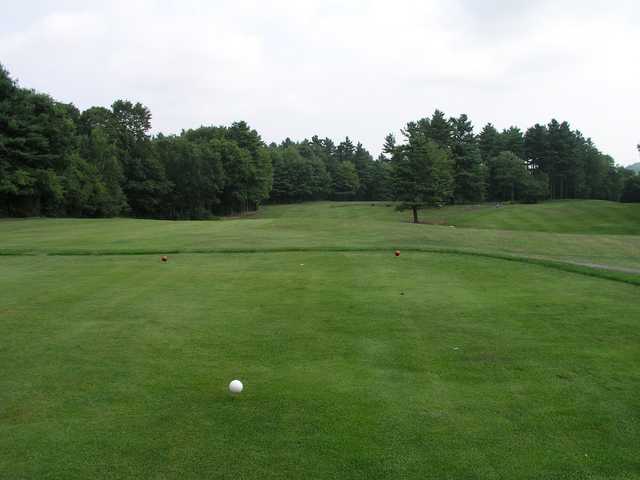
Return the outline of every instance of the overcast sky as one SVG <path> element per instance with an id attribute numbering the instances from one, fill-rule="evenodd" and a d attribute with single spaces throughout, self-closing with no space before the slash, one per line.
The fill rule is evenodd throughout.
<path id="1" fill-rule="evenodd" d="M 349 134 L 377 155 L 387 132 L 397 132 L 408 122 L 431 114 L 436 107 L 451 116 L 467 113 L 478 131 L 489 121 L 501 129 L 515 124 L 523 130 L 537 122 L 546 123 L 553 117 L 570 122 L 622 165 L 639 161 L 636 146 L 640 139 L 640 1 L 543 0 L 343 1 L 135 1 L 0 0 L 0 60 L 21 85 L 39 90 L 84 109 L 93 105 L 109 105 L 118 97 L 142 102 L 152 110 L 154 132 L 172 133 L 204 124 L 224 124 L 243 119 L 259 131 L 266 142 L 307 138 L 315 134 L 338 140 Z"/>

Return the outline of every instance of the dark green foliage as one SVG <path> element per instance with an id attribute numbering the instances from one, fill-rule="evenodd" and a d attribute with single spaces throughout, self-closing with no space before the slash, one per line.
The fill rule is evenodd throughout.
<path id="1" fill-rule="evenodd" d="M 384 155 L 385 154 L 391 155 L 394 153 L 396 146 L 396 141 L 395 136 L 391 133 L 390 133 L 385 137 L 385 141 L 382 150 Z"/>
<path id="2" fill-rule="evenodd" d="M 358 178 L 358 186 L 356 189 L 356 194 L 359 199 L 369 200 L 374 199 L 368 196 L 368 190 L 370 186 L 371 180 L 369 177 L 370 171 L 370 167 L 374 162 L 373 158 L 370 153 L 366 150 L 360 142 L 357 143 L 352 161 L 356 170 Z"/>
<path id="3" fill-rule="evenodd" d="M 182 133 L 179 138 L 159 136 L 153 142 L 167 172 L 168 179 L 174 186 L 166 198 L 163 213 L 171 218 L 205 218 L 214 214 L 244 213 L 257 209 L 260 203 L 268 197 L 272 187 L 272 171 L 271 158 L 259 135 L 244 122 L 237 122 L 228 127 L 202 127 Z"/>
<path id="4" fill-rule="evenodd" d="M 260 204 L 268 199 L 272 188 L 273 178 L 273 170 L 270 156 L 268 151 L 265 146 L 261 146 L 252 157 L 250 163 L 249 176 L 247 190 L 247 197 L 250 208 L 257 209 Z"/>
<path id="5" fill-rule="evenodd" d="M 63 190 L 60 175 L 69 165 L 69 156 L 76 146 L 75 127 L 69 115 L 71 108 L 56 102 L 48 96 L 17 87 L 6 71 L 0 65 L 0 174 L 0 204 L 7 214 L 14 216 L 24 216 L 59 213 L 63 207 Z"/>
<path id="6" fill-rule="evenodd" d="M 526 203 L 535 203 L 549 199 L 549 181 L 547 173 L 541 172 L 533 172 L 535 173 L 528 172 L 528 174 L 521 186 L 518 199 L 519 200 Z"/>
<path id="7" fill-rule="evenodd" d="M 147 137 L 147 133 L 151 127 L 151 114 L 147 107 L 139 103 L 133 104 L 132 102 L 124 100 L 118 100 L 112 104 L 112 114 L 119 139 L 123 148 L 126 143 L 137 140 L 142 140 Z"/>
<path id="8" fill-rule="evenodd" d="M 503 150 L 502 147 L 500 134 L 490 122 L 483 129 L 478 138 L 478 144 L 483 162 L 487 165 L 491 159 L 497 156 Z"/>
<path id="9" fill-rule="evenodd" d="M 605 195 L 603 198 L 608 200 L 619 201 L 623 191 L 626 180 L 634 173 L 621 166 L 614 166 L 612 157 L 604 156 L 608 163 L 607 175 L 604 180 L 604 187 Z"/>
<path id="10" fill-rule="evenodd" d="M 333 141 L 314 136 L 309 140 L 294 142 L 288 138 L 278 146 L 274 144 L 269 147 L 273 161 L 273 176 L 274 188 L 271 197 L 271 201 L 287 203 L 308 200 L 332 199 L 341 200 L 377 200 L 389 198 L 390 184 L 389 169 L 382 166 L 383 158 L 375 162 L 370 154 L 359 141 L 355 147 L 348 137 L 336 147 Z"/>
<path id="11" fill-rule="evenodd" d="M 550 167 L 548 159 L 549 155 L 548 134 L 547 127 L 537 124 L 527 130 L 524 138 L 525 158 L 528 159 L 529 165 L 532 170 L 550 171 Z"/>
<path id="12" fill-rule="evenodd" d="M 325 168 L 321 161 L 312 155 L 305 157 L 301 155 L 294 145 L 282 147 L 280 152 L 275 152 L 273 157 L 274 179 L 273 193 L 272 198 L 277 201 L 283 201 L 288 202 L 310 200 L 323 198 L 328 193 L 330 181 Z"/>
<path id="13" fill-rule="evenodd" d="M 248 211 L 248 191 L 252 156 L 249 151 L 240 147 L 237 143 L 225 139 L 215 142 L 215 147 L 219 151 L 225 176 L 225 181 L 222 193 L 222 197 L 223 213 L 229 214 L 235 212 L 243 213 Z"/>
<path id="14" fill-rule="evenodd" d="M 537 171 L 532 173 L 527 167 L 526 162 L 510 151 L 504 151 L 489 161 L 490 194 L 492 199 L 502 201 L 522 201 L 528 203 L 535 203 L 543 200 L 549 197 L 548 186 L 548 176 L 543 172 Z"/>
<path id="15" fill-rule="evenodd" d="M 266 146 L 258 133 L 243 121 L 226 126 L 205 126 L 173 136 L 150 137 L 151 113 L 146 106 L 126 100 L 117 100 L 108 108 L 96 106 L 81 112 L 73 105 L 60 103 L 47 96 L 18 86 L 0 64 L 0 216 L 116 216 L 125 214 L 153 218 L 198 218 L 255 211 L 262 202 L 296 202 L 308 200 L 383 200 L 400 197 L 413 204 L 476 203 L 488 199 L 534 202 L 550 198 L 589 198 L 619 200 L 632 172 L 616 165 L 612 158 L 601 153 L 590 140 L 564 122 L 553 120 L 547 125 L 536 125 L 523 134 L 516 126 L 500 131 L 488 123 L 477 137 L 466 114 L 449 120 L 442 111 L 409 123 L 402 132 L 407 139 L 406 145 L 398 145 L 393 134 L 386 135 L 381 154 L 376 161 L 360 142 L 354 142 L 348 137 L 336 144 L 330 139 L 317 136 L 298 142 L 287 139 L 279 145 Z M 405 173 L 413 170 L 415 179 L 398 181 Z M 502 156 L 501 152 L 511 152 L 513 156 Z"/>
<path id="16" fill-rule="evenodd" d="M 96 167 L 75 153 L 69 157 L 69 164 L 61 177 L 64 194 L 64 200 L 65 212 L 69 215 L 80 217 L 111 216 L 116 208 L 112 203 L 113 197 L 104 184 Z"/>
<path id="17" fill-rule="evenodd" d="M 241 149 L 249 153 L 248 163 L 243 165 L 242 177 L 238 182 L 237 189 L 242 192 L 236 195 L 241 199 L 238 211 L 243 213 L 249 210 L 256 210 L 261 203 L 268 198 L 272 187 L 272 167 L 270 155 L 257 131 L 249 127 L 245 121 L 233 123 L 226 131 L 225 138 L 227 142 L 233 142 Z M 234 163 L 234 158 L 227 156 L 227 168 Z M 238 158 L 242 158 L 243 154 L 238 154 Z"/>
<path id="18" fill-rule="evenodd" d="M 167 179 L 164 167 L 154 155 L 151 143 L 148 139 L 138 143 L 133 151 L 123 153 L 123 160 L 125 179 L 123 188 L 134 216 L 149 217 L 156 216 L 162 197 L 171 190 L 171 185 Z"/>
<path id="19" fill-rule="evenodd" d="M 436 109 L 432 115 L 427 137 L 434 141 L 439 146 L 444 148 L 445 147 L 451 146 L 451 144 L 453 133 L 451 123 L 446 120 L 444 113 Z"/>
<path id="20" fill-rule="evenodd" d="M 627 203 L 635 203 L 640 202 L 640 175 L 636 175 L 626 179 L 623 192 L 620 201 Z"/>
<path id="21" fill-rule="evenodd" d="M 618 200 L 622 190 L 622 172 L 614 166 L 612 158 L 599 152 L 590 139 L 586 138 L 578 131 L 572 131 L 568 123 L 552 120 L 547 127 L 537 124 L 526 132 L 524 138 L 524 151 L 531 170 L 543 172 L 549 177 L 549 187 L 551 198 L 589 198 Z"/>
<path id="22" fill-rule="evenodd" d="M 519 128 L 513 126 L 508 129 L 503 130 L 499 135 L 498 139 L 500 151 L 510 151 L 520 158 L 525 158 L 524 138 L 523 134 Z"/>
<path id="23" fill-rule="evenodd" d="M 116 146 L 110 138 L 105 127 L 95 126 L 88 135 L 83 136 L 82 151 L 83 158 L 88 159 L 94 165 L 97 172 L 106 191 L 107 199 L 103 202 L 101 211 L 96 213 L 101 216 L 116 216 L 128 210 L 128 205 L 126 197 L 122 189 L 124 178 L 122 166 L 118 158 Z"/>
<path id="24" fill-rule="evenodd" d="M 335 195 L 338 200 L 350 200 L 355 198 L 360 187 L 360 181 L 356 167 L 352 161 L 346 160 L 340 162 L 337 169 L 335 181 Z"/>
<path id="25" fill-rule="evenodd" d="M 153 217 L 157 215 L 161 202 L 162 197 L 171 190 L 171 185 L 166 176 L 164 168 L 155 155 L 148 132 L 150 128 L 151 114 L 147 108 L 139 103 L 134 104 L 130 101 L 118 100 L 112 104 L 111 129 L 112 139 L 115 143 L 124 173 L 124 181 L 122 187 L 134 216 Z"/>
<path id="26" fill-rule="evenodd" d="M 17 87 L 6 71 L 0 68 L 0 212 L 12 216 L 46 215 L 113 216 L 129 213 L 135 217 L 206 218 L 215 214 L 254 211 L 270 194 L 272 182 L 271 157 L 259 135 L 244 122 L 237 122 L 228 127 L 204 127 L 186 132 L 177 137 L 150 137 L 151 113 L 143 104 L 118 99 L 110 108 L 92 107 L 81 113 L 74 106 L 57 103 L 47 96 Z"/>
<path id="27" fill-rule="evenodd" d="M 418 223 L 418 210 L 425 207 L 441 205 L 450 201 L 453 194 L 454 185 L 453 180 L 453 165 L 448 150 L 442 147 L 422 133 L 419 129 L 414 129 L 408 125 L 405 133 L 407 144 L 397 147 L 399 151 L 392 162 L 393 198 L 401 203 L 399 209 L 412 209 L 414 222 Z"/>
<path id="28" fill-rule="evenodd" d="M 99 128 L 103 131 L 105 135 L 109 137 L 111 141 L 116 142 L 116 122 L 112 111 L 104 107 L 99 107 L 95 106 L 83 111 L 79 117 L 77 125 L 78 133 L 85 136 L 89 136 L 94 129 Z"/>
<path id="29" fill-rule="evenodd" d="M 392 198 L 392 190 L 391 186 L 392 170 L 391 164 L 382 157 L 377 160 L 369 163 L 363 175 L 360 191 L 364 200 L 388 200 Z"/>
<path id="30" fill-rule="evenodd" d="M 271 149 L 271 156 L 273 164 L 273 187 L 271 198 L 278 202 L 296 202 L 323 198 L 328 193 L 329 179 L 324 165 L 320 160 L 313 158 L 306 158 L 302 156 L 294 145 L 282 146 Z"/>
<path id="31" fill-rule="evenodd" d="M 452 130 L 451 122 L 445 118 L 445 114 L 439 110 L 435 110 L 431 117 L 425 117 L 418 120 L 407 123 L 406 127 L 402 132 L 405 137 L 420 135 L 432 141 L 442 148 L 446 148 L 450 147 L 453 133 Z"/>
<path id="32" fill-rule="evenodd" d="M 351 140 L 347 136 L 344 141 L 339 144 L 336 149 L 336 156 L 338 162 L 349 161 L 353 161 L 354 154 L 355 148 Z"/>
<path id="33" fill-rule="evenodd" d="M 185 218 L 190 219 L 209 218 L 220 201 L 220 196 L 224 183 L 222 163 L 220 152 L 207 143 L 192 142 L 183 136 L 159 137 L 154 143 L 154 147 L 167 175 L 171 179 L 172 187 L 164 198 L 162 209 L 165 217 L 178 219 Z"/>
<path id="34" fill-rule="evenodd" d="M 484 200 L 486 189 L 485 180 L 486 174 L 477 140 L 473 132 L 473 127 L 467 116 L 463 114 L 458 118 L 450 118 L 451 134 L 451 151 L 454 164 L 454 177 L 455 181 L 454 198 L 457 203 L 480 202 Z"/>
<path id="35" fill-rule="evenodd" d="M 552 198 L 572 198 L 568 195 L 570 188 L 570 169 L 573 158 L 572 156 L 575 146 L 575 139 L 567 122 L 558 123 L 554 118 L 548 125 L 548 159 L 551 167 L 549 172 L 551 183 L 551 194 Z"/>
<path id="36" fill-rule="evenodd" d="M 525 185 L 529 174 L 524 160 L 518 157 L 512 152 L 506 151 L 501 153 L 490 161 L 489 167 L 490 173 L 492 193 L 492 197 L 498 200 L 507 201 L 515 201 L 517 198 L 517 193 L 521 192 Z"/>

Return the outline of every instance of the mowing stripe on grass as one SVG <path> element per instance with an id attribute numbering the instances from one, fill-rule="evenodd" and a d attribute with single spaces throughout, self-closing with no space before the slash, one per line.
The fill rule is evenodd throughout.
<path id="1" fill-rule="evenodd" d="M 475 256 L 531 264 L 582 275 L 634 285 L 640 287 L 640 274 L 636 274 L 630 269 L 622 269 L 618 270 L 614 267 L 599 267 L 528 257 L 494 253 L 462 250 L 449 248 L 415 247 L 411 248 L 403 248 L 403 252 L 426 253 L 439 253 L 457 255 Z M 42 254 L 48 256 L 118 256 L 141 255 L 211 254 L 239 254 L 272 253 L 321 252 L 373 252 L 377 253 L 393 251 L 388 248 L 354 247 L 273 247 L 274 248 L 204 249 L 162 250 L 130 250 L 126 251 L 110 250 L 83 251 L 79 250 L 73 250 L 50 252 Z M 31 252 L 20 252 L 0 251 L 0 256 L 37 256 L 38 254 Z"/>

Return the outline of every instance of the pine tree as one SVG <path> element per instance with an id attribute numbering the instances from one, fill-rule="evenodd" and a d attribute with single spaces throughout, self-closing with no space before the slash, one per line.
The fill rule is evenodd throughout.
<path id="1" fill-rule="evenodd" d="M 478 144 L 483 162 L 486 166 L 491 159 L 496 157 L 502 150 L 500 139 L 500 135 L 496 128 L 491 123 L 487 123 L 478 137 Z"/>
<path id="2" fill-rule="evenodd" d="M 418 209 L 430 206 L 441 205 L 450 201 L 453 193 L 453 166 L 447 150 L 439 146 L 433 141 L 416 131 L 412 135 L 407 128 L 408 143 L 402 147 L 402 151 L 392 163 L 393 198 L 400 202 L 399 209 L 412 209 L 414 223 L 418 223 Z"/>
<path id="3" fill-rule="evenodd" d="M 385 138 L 384 145 L 383 143 L 382 151 L 383 153 L 392 157 L 395 151 L 396 147 L 396 141 L 395 136 L 391 133 L 389 133 Z"/>
<path id="4" fill-rule="evenodd" d="M 343 161 L 338 165 L 338 169 L 336 173 L 335 184 L 335 195 L 338 200 L 349 200 L 354 199 L 360 186 L 360 180 L 354 163 L 350 161 Z"/>
<path id="5" fill-rule="evenodd" d="M 423 121 L 418 123 L 419 129 L 426 130 L 426 137 L 434 141 L 439 146 L 443 148 L 451 147 L 452 133 L 451 123 L 446 118 L 444 113 L 436 108 L 431 118 L 428 128 L 425 128 L 427 123 Z"/>
<path id="6" fill-rule="evenodd" d="M 507 151 L 511 152 L 519 158 L 525 158 L 524 139 L 522 131 L 518 128 L 512 125 L 509 129 L 506 129 L 501 132 L 499 137 L 500 151 Z"/>
<path id="7" fill-rule="evenodd" d="M 451 118 L 450 121 L 452 134 L 451 139 L 451 149 L 454 166 L 454 174 L 455 182 L 454 195 L 455 201 L 459 203 L 474 202 L 480 202 L 484 200 L 486 187 L 485 182 L 485 170 L 482 163 L 482 159 L 475 135 L 473 133 L 473 126 L 464 113 L 458 118 Z"/>

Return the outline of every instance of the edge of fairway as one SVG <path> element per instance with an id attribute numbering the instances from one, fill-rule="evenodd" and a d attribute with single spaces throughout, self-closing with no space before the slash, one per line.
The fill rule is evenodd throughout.
<path id="1" fill-rule="evenodd" d="M 251 248 L 201 249 L 171 250 L 129 250 L 125 251 L 111 250 L 82 251 L 72 250 L 40 253 L 12 251 L 0 251 L 0 256 L 109 256 L 152 255 L 203 254 L 243 254 L 266 253 L 327 252 L 369 252 L 376 253 L 393 251 L 393 248 L 341 247 L 275 247 L 261 249 Z M 586 266 L 573 263 L 522 256 L 447 248 L 412 247 L 414 248 L 402 248 L 404 252 L 445 254 L 480 257 L 485 258 L 530 264 L 563 271 L 636 286 L 640 286 L 640 275 L 616 270 L 614 266 L 610 269 Z"/>

